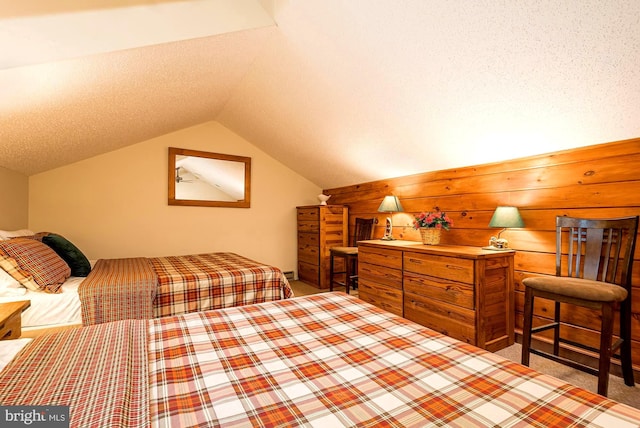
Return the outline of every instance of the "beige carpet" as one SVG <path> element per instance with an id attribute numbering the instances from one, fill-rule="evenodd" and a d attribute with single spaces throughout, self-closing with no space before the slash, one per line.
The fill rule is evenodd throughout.
<path id="1" fill-rule="evenodd" d="M 593 392 L 597 392 L 597 377 L 571 368 L 544 358 L 537 355 L 531 354 L 530 361 L 530 367 L 540 372 L 550 375 Z M 640 388 L 637 383 L 634 387 L 626 386 L 621 377 L 610 375 L 608 397 L 614 400 L 631 406 L 636 408 L 640 408 Z M 495 353 L 508 359 L 519 363 L 521 360 L 521 345 L 517 343 Z"/>
<path id="2" fill-rule="evenodd" d="M 597 378 L 591 375 L 551 361 L 536 355 L 531 355 L 531 362 L 530 367 L 538 371 L 555 377 L 593 392 L 597 392 Z M 640 388 L 637 384 L 634 388 L 626 386 L 622 378 L 611 375 L 609 385 L 609 398 L 636 408 L 640 408 Z M 296 296 L 315 294 L 329 291 L 327 290 L 320 290 L 301 281 L 289 281 Z M 521 354 L 521 345 L 517 343 L 496 353 L 515 362 L 520 362 Z M 357 290 L 350 293 L 357 296 Z M 343 289 L 335 291 L 345 291 Z"/>
<path id="3" fill-rule="evenodd" d="M 292 288 L 295 296 L 301 296 L 321 293 L 325 292 L 329 292 L 329 289 L 319 289 L 313 286 L 298 280 L 289 281 Z M 351 290 L 350 294 L 356 297 L 358 296 L 358 290 Z M 344 286 L 339 288 L 334 288 L 334 291 L 338 291 L 345 292 Z"/>

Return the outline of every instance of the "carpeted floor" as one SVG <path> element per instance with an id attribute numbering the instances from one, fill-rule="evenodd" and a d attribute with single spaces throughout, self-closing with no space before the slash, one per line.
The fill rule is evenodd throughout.
<path id="1" fill-rule="evenodd" d="M 538 371 L 555 377 L 593 392 L 597 392 L 597 378 L 591 375 L 551 361 L 536 355 L 531 355 L 531 362 L 530 367 Z M 622 378 L 611 375 L 609 383 L 609 398 L 636 408 L 640 408 L 640 386 L 630 387 L 626 386 Z M 314 294 L 322 292 L 327 292 L 329 290 L 320 290 L 303 282 L 297 281 L 289 281 L 296 296 L 300 296 Z M 506 358 L 516 362 L 520 362 L 521 354 L 521 345 L 517 343 L 496 353 Z M 350 293 L 357 296 L 357 290 Z M 337 291 L 344 291 L 344 289 L 336 290 Z"/>
<path id="2" fill-rule="evenodd" d="M 298 280 L 289 280 L 290 284 L 294 292 L 294 296 L 301 296 L 321 293 L 324 292 L 329 292 L 329 289 L 323 289 L 321 290 L 313 286 Z M 356 297 L 358 296 L 358 290 L 351 290 L 350 294 Z M 338 288 L 334 288 L 334 292 L 335 291 L 345 292 L 345 288 L 343 287 Z"/>
<path id="3" fill-rule="evenodd" d="M 597 377 L 571 368 L 539 356 L 532 354 L 530 358 L 530 367 L 540 372 L 550 375 L 593 392 L 597 392 Z M 640 408 L 640 386 L 637 384 L 633 387 L 626 386 L 621 377 L 610 375 L 608 397 L 614 400 L 631 406 L 636 408 Z M 508 359 L 519 363 L 521 359 L 521 345 L 517 343 L 513 345 L 501 350 L 495 353 Z"/>

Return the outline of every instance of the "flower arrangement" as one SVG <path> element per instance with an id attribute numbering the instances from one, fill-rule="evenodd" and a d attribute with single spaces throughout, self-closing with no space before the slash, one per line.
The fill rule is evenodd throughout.
<path id="1" fill-rule="evenodd" d="M 453 226 L 453 221 L 445 212 L 441 212 L 438 207 L 435 207 L 435 212 L 431 212 L 427 213 L 423 212 L 415 216 L 415 219 L 413 225 L 414 229 L 427 228 L 434 228 L 448 230 Z"/>

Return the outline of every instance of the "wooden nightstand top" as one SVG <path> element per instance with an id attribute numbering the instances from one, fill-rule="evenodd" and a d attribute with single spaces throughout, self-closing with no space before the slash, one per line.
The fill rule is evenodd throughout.
<path id="1" fill-rule="evenodd" d="M 7 339 L 12 339 L 20 337 L 21 331 L 21 313 L 30 306 L 30 300 L 20 301 L 4 303 L 0 303 L 0 340 Z"/>

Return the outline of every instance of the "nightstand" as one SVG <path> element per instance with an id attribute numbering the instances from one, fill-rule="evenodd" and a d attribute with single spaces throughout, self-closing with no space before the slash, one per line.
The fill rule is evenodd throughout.
<path id="1" fill-rule="evenodd" d="M 30 307 L 30 301 L 20 301 L 4 303 L 0 303 L 0 340 L 11 339 L 15 339 L 21 337 L 21 313 L 25 310 Z"/>

